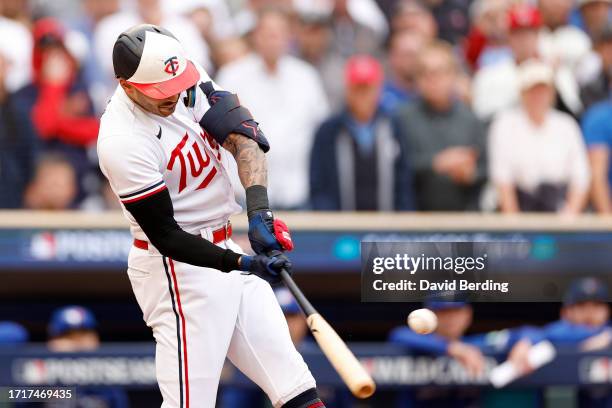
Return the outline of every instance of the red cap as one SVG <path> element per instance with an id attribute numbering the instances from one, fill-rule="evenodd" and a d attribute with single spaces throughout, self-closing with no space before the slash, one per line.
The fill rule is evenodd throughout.
<path id="1" fill-rule="evenodd" d="M 509 12 L 509 27 L 511 30 L 522 29 L 536 29 L 541 27 L 542 21 L 540 13 L 538 9 L 532 6 L 523 4 L 511 8 Z"/>
<path id="2" fill-rule="evenodd" d="M 350 58 L 345 65 L 345 77 L 348 84 L 353 85 L 371 85 L 380 83 L 383 78 L 383 70 L 381 64 L 373 57 L 366 55 L 358 55 Z"/>

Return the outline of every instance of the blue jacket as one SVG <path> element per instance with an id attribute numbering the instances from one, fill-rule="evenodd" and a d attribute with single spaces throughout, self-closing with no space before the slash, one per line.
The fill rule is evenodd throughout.
<path id="1" fill-rule="evenodd" d="M 461 337 L 462 342 L 473 345 L 486 353 L 508 353 L 517 341 L 525 338 L 536 340 L 541 338 L 541 332 L 538 328 L 530 326 L 521 326 L 521 327 L 465 336 Z M 392 343 L 401 345 L 407 348 L 409 352 L 417 354 L 445 355 L 450 342 L 446 339 L 434 333 L 426 335 L 417 334 L 408 327 L 405 326 L 392 329 L 388 340 Z"/>
<path id="2" fill-rule="evenodd" d="M 575 346 L 591 337 L 599 334 L 606 330 L 610 329 L 610 325 L 605 325 L 597 327 L 588 326 L 571 323 L 566 320 L 561 319 L 547 325 L 540 329 L 538 333 L 533 337 L 529 339 L 533 342 L 537 342 L 543 340 L 548 340 L 556 345 L 565 346 Z"/>
<path id="3" fill-rule="evenodd" d="M 355 180 L 352 170 L 361 164 L 355 162 L 355 147 L 358 137 L 353 133 L 354 123 L 349 112 L 345 111 L 332 116 L 322 123 L 316 133 L 311 152 L 310 165 L 310 201 L 313 209 L 326 211 L 349 210 L 356 210 L 350 203 L 355 197 L 355 193 L 363 181 Z M 372 154 L 377 156 L 377 168 L 371 170 L 376 172 L 379 193 L 378 198 L 379 205 L 377 210 L 392 210 L 401 211 L 414 209 L 414 197 L 410 167 L 408 163 L 407 144 L 400 134 L 398 121 L 379 111 L 370 125 L 375 135 L 373 145 Z"/>

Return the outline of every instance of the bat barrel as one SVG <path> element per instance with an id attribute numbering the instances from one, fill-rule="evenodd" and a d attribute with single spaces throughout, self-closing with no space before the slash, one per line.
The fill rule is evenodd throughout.
<path id="1" fill-rule="evenodd" d="M 287 271 L 282 269 L 280 274 L 283 281 L 293 295 L 305 314 L 308 326 L 312 334 L 329 361 L 353 394 L 359 398 L 367 398 L 375 392 L 376 386 L 373 380 L 353 354 L 348 347 L 334 330 L 316 310 L 308 300 Z"/>

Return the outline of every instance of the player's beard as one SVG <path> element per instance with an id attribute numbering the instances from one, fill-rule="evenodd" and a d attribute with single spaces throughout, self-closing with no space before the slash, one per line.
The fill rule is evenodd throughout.
<path id="1" fill-rule="evenodd" d="M 165 117 L 169 116 L 175 111 L 176 105 L 178 101 L 171 104 L 164 104 L 159 106 L 158 110 L 158 114 L 161 116 Z"/>

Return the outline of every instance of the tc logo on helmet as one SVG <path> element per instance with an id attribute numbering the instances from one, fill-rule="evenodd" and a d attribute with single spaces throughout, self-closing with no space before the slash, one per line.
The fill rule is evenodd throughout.
<path id="1" fill-rule="evenodd" d="M 166 73 L 171 74 L 175 77 L 179 67 L 179 64 L 177 56 L 173 56 L 164 61 L 165 65 L 164 70 Z"/>

